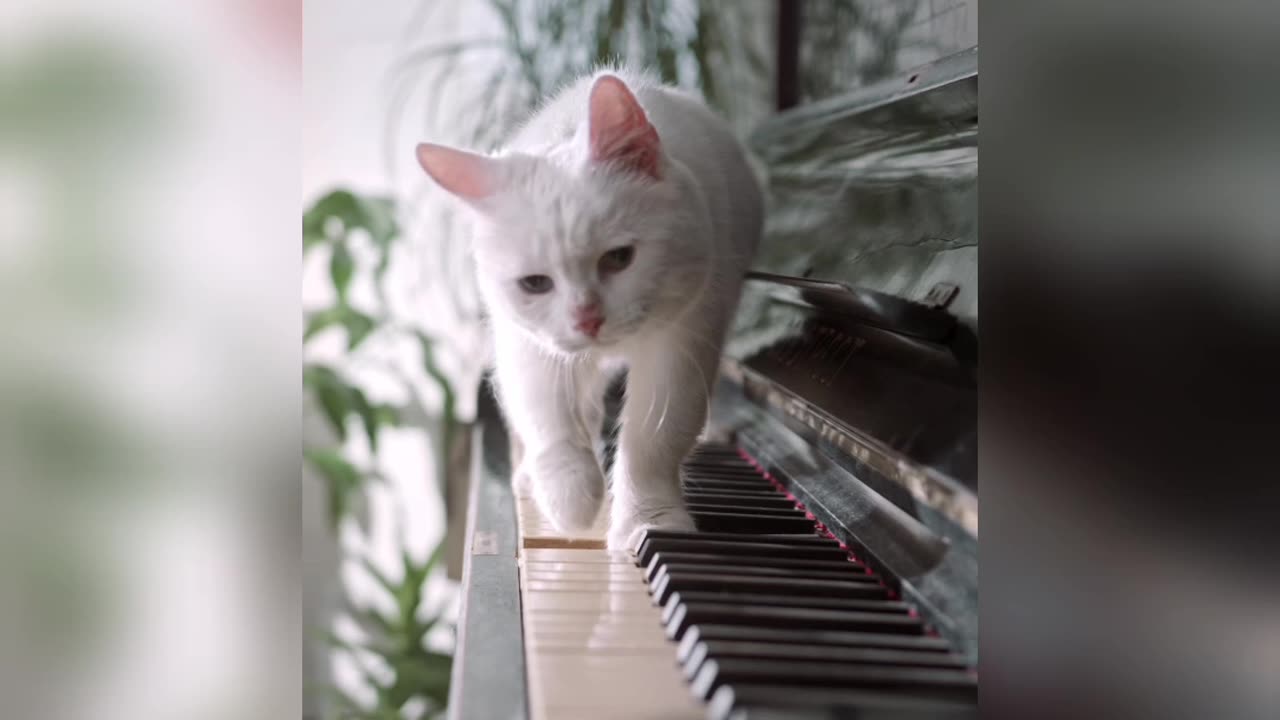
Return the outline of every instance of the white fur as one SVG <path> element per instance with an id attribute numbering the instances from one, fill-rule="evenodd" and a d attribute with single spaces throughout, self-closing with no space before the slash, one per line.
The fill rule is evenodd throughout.
<path id="1" fill-rule="evenodd" d="M 525 447 L 520 470 L 544 514 L 561 529 L 580 529 L 594 522 L 605 494 L 604 480 L 592 448 L 602 422 L 602 395 L 611 375 L 627 367 L 628 387 L 611 487 L 610 548 L 627 547 L 644 527 L 693 527 L 680 495 L 679 465 L 703 429 L 725 333 L 737 305 L 743 273 L 751 261 L 761 233 L 762 205 L 758 185 L 729 127 L 694 97 L 633 72 L 610 70 L 580 79 L 545 104 L 484 167 L 496 191 L 481 199 L 467 198 L 476 215 L 474 250 L 480 291 L 490 315 L 494 337 L 497 385 L 506 416 Z M 601 75 L 618 76 L 632 92 L 659 136 L 661 173 L 657 180 L 592 161 L 589 151 L 588 110 L 592 86 Z M 592 296 L 600 299 L 606 320 L 594 341 L 574 328 L 571 308 Z M 601 277 L 596 268 L 601 254 L 626 243 L 636 246 L 632 264 L 617 274 Z M 556 285 L 548 294 L 528 294 L 516 280 L 530 274 L 549 275 Z"/>

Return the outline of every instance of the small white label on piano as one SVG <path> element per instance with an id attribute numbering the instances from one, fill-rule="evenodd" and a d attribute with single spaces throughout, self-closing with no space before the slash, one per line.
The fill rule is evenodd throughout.
<path id="1" fill-rule="evenodd" d="M 487 531 L 478 531 L 474 533 L 472 543 L 472 555 L 498 555 L 498 544 L 495 532 Z"/>

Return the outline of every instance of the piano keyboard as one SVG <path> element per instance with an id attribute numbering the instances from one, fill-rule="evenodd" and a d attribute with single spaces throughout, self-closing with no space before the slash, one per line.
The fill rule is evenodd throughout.
<path id="1" fill-rule="evenodd" d="M 519 571 L 530 715 L 533 720 L 588 718 L 896 718 L 973 716 L 976 707 L 977 677 L 871 569 L 830 536 L 775 481 L 732 446 L 706 445 L 698 447 L 684 465 L 685 497 L 699 532 L 650 531 L 631 552 L 606 551 L 607 507 L 595 528 L 572 536 L 559 536 L 528 497 L 517 497 Z"/>

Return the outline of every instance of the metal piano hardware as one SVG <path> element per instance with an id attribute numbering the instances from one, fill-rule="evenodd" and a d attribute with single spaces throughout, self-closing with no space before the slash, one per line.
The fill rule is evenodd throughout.
<path id="1" fill-rule="evenodd" d="M 756 271 L 746 273 L 747 280 L 765 281 L 780 286 L 774 295 L 778 299 L 846 315 L 873 326 L 928 340 L 943 341 L 948 339 L 956 324 L 954 317 L 935 307 L 902 299 L 886 293 L 862 288 L 852 288 L 842 283 Z"/>
<path id="2" fill-rule="evenodd" d="M 452 718 L 825 718 L 955 718 L 976 716 L 978 479 L 976 457 L 976 53 L 975 48 L 874 87 L 784 113 L 755 134 L 769 165 L 775 209 L 821 194 L 833 209 L 817 223 L 775 213 L 725 351 L 705 441 L 682 465 L 683 492 L 698 532 L 650 531 L 631 553 L 604 549 L 605 519 L 586 532 L 561 537 L 510 485 L 509 441 L 488 386 L 479 399 L 458 650 L 450 706 Z M 855 219 L 876 218 L 849 237 L 847 210 Z"/>

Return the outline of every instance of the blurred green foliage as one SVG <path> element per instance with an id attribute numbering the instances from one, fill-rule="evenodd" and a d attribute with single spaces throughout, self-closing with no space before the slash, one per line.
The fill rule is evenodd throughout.
<path id="1" fill-rule="evenodd" d="M 329 251 L 329 277 L 334 289 L 332 306 L 306 314 L 304 344 L 329 327 L 345 329 L 347 354 L 358 353 L 374 334 L 410 339 L 420 347 L 422 372 L 441 392 L 438 476 L 445 484 L 448 452 L 457 425 L 454 388 L 435 363 L 433 339 L 420 329 L 408 327 L 386 314 L 384 282 L 392 244 L 401 236 L 391 198 L 363 196 L 339 188 L 321 197 L 303 215 L 303 256 L 323 247 Z M 346 640 L 329 631 L 323 634 L 331 645 L 347 652 L 358 667 L 365 682 L 376 691 L 376 703 L 370 709 L 333 686 L 328 689 L 341 718 L 400 718 L 410 701 L 420 700 L 428 717 L 442 713 L 447 702 L 451 656 L 427 649 L 426 635 L 441 622 L 440 612 L 427 612 L 423 605 L 423 590 L 429 574 L 438 565 L 445 546 L 442 542 L 425 562 L 417 562 L 402 548 L 400 578 L 391 578 L 366 557 L 359 561 L 396 608 L 388 615 L 370 607 L 358 607 L 346 601 L 345 613 L 360 626 L 367 640 L 360 642 Z M 339 444 L 331 447 L 304 447 L 304 461 L 326 484 L 330 527 L 336 532 L 342 519 L 352 515 L 356 501 L 370 483 L 383 479 L 374 467 L 362 467 L 344 454 L 343 446 L 353 428 L 367 437 L 371 455 L 377 458 L 379 430 L 401 424 L 406 408 L 373 401 L 336 366 L 310 362 L 303 366 L 303 388 L 327 420 Z M 358 270 L 351 247 L 358 234 L 368 238 L 377 252 L 372 271 L 376 292 L 383 301 L 380 313 L 361 312 L 350 304 L 348 291 Z M 377 657 L 383 672 L 364 664 L 369 655 Z"/>
<path id="2" fill-rule="evenodd" d="M 426 562 L 416 563 L 407 551 L 401 555 L 401 579 L 397 580 L 388 576 L 365 558 L 362 565 L 394 603 L 395 610 L 390 613 L 347 605 L 347 614 L 359 624 L 367 636 L 375 639 L 362 643 L 353 643 L 328 632 L 327 636 L 332 645 L 351 653 L 364 680 L 376 691 L 376 705 L 369 710 L 334 688 L 333 695 L 343 718 L 400 719 L 405 706 L 416 698 L 425 703 L 424 714 L 428 717 L 442 716 L 447 704 L 452 659 L 450 655 L 427 649 L 426 636 L 441 622 L 438 614 L 423 619 L 423 589 L 430 573 L 439 563 L 445 547 L 442 543 Z M 392 679 L 384 679 L 385 675 L 359 661 L 365 652 L 373 654 L 392 672 Z"/>
<path id="3" fill-rule="evenodd" d="M 447 83 L 459 82 L 457 70 L 480 54 L 493 58 L 483 77 L 464 80 L 477 88 L 466 122 L 451 122 L 450 130 L 468 127 L 471 133 L 456 139 L 483 148 L 494 146 L 547 95 L 594 68 L 620 63 L 646 68 L 668 83 L 701 93 L 711 105 L 732 120 L 742 119 L 742 128 L 750 125 L 749 117 L 771 108 L 770 61 L 771 36 L 757 31 L 772 24 L 773 2 L 756 0 L 484 0 L 501 27 L 502 36 L 428 45 L 408 55 L 399 65 L 395 79 L 393 110 L 400 110 L 418 88 L 430 103 Z M 439 103 L 429 106 L 428 123 L 434 124 Z"/>

